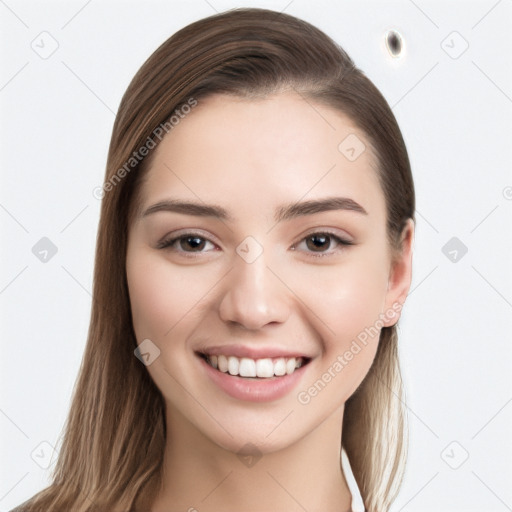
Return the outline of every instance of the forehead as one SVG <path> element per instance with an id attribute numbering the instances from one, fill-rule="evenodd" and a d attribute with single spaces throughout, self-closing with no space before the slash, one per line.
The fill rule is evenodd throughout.
<path id="1" fill-rule="evenodd" d="M 336 110 L 311 101 L 295 93 L 280 93 L 263 99 L 251 100 L 225 95 L 214 95 L 203 100 L 166 135 L 158 146 L 141 191 L 141 204 L 160 200 L 171 194 L 186 198 L 229 205 L 229 209 L 255 213 L 282 203 L 336 195 L 350 197 L 362 204 L 371 215 L 382 215 L 385 211 L 385 203 L 378 179 L 375 159 L 367 139 L 352 120 Z"/>

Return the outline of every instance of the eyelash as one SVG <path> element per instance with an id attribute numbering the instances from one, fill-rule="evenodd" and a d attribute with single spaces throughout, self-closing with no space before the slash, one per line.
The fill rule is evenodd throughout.
<path id="1" fill-rule="evenodd" d="M 176 237 L 165 239 L 158 243 L 157 248 L 163 250 L 172 248 L 173 245 L 180 241 L 188 238 L 195 237 L 213 244 L 210 240 L 205 237 L 200 233 L 194 232 L 188 232 Z M 308 234 L 304 237 L 296 244 L 293 245 L 292 250 L 295 250 L 298 245 L 302 242 L 313 236 L 323 235 L 330 237 L 331 241 L 334 241 L 343 248 L 339 250 L 344 250 L 343 247 L 354 245 L 354 243 L 328 231 L 316 231 Z M 322 252 L 316 253 L 313 251 L 306 251 L 312 258 L 319 258 L 332 255 L 332 252 Z M 194 254 L 201 254 L 202 251 L 188 251 L 176 250 L 174 251 L 187 256 L 188 257 L 195 257 Z"/>

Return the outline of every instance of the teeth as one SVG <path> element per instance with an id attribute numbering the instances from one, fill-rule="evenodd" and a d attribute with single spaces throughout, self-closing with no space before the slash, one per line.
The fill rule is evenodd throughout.
<path id="1" fill-rule="evenodd" d="M 258 377 L 263 378 L 269 378 L 274 376 L 274 366 L 271 358 L 265 359 L 260 359 L 256 361 L 256 372 Z"/>
<path id="2" fill-rule="evenodd" d="M 239 375 L 243 377 L 257 377 L 256 363 L 254 360 L 247 358 L 241 358 L 239 366 Z"/>
<path id="3" fill-rule="evenodd" d="M 226 373 L 228 370 L 228 361 L 226 357 L 222 355 L 221 355 L 219 356 L 218 357 L 218 369 L 222 372 Z"/>
<path id="4" fill-rule="evenodd" d="M 228 373 L 233 376 L 238 376 L 250 378 L 258 377 L 261 378 L 270 378 L 276 376 L 282 376 L 293 373 L 296 369 L 301 367 L 303 363 L 303 358 L 278 358 L 274 359 L 268 358 L 260 359 L 256 360 L 248 358 L 239 358 L 232 356 L 218 355 L 207 356 L 207 362 L 213 367 L 224 373 Z"/>
<path id="5" fill-rule="evenodd" d="M 228 359 L 228 372 L 232 375 L 238 375 L 239 371 L 239 362 L 238 358 L 230 356 Z"/>
<path id="6" fill-rule="evenodd" d="M 286 364 L 284 358 L 280 358 L 275 361 L 274 366 L 274 374 L 277 376 L 282 376 L 286 374 Z"/>

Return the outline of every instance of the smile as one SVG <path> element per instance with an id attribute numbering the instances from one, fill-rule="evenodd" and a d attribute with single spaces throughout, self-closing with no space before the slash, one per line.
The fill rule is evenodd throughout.
<path id="1" fill-rule="evenodd" d="M 217 354 L 209 354 L 205 352 L 196 352 L 196 356 L 206 377 L 213 386 L 235 399 L 250 402 L 267 402 L 277 400 L 291 394 L 302 379 L 305 372 L 310 366 L 311 358 L 297 355 L 286 357 L 282 354 L 272 354 L 272 350 L 259 350 L 256 358 L 247 357 L 250 351 L 245 348 L 233 347 L 231 353 L 238 350 L 240 357 L 228 354 L 228 350 L 217 348 L 211 350 Z M 262 357 L 273 355 L 276 357 Z"/>
<path id="2" fill-rule="evenodd" d="M 280 377 L 294 373 L 296 369 L 300 368 L 307 363 L 307 359 L 302 357 L 292 357 L 264 358 L 254 359 L 246 357 L 241 358 L 234 356 L 200 354 L 210 366 L 221 372 L 226 373 L 232 376 L 237 376 L 245 378 L 267 378 Z"/>

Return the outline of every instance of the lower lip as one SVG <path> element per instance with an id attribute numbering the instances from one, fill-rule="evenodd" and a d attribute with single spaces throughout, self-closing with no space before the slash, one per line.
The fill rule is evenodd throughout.
<path id="1" fill-rule="evenodd" d="M 206 362 L 202 357 L 198 356 L 207 374 L 213 381 L 218 386 L 226 393 L 232 397 L 241 400 L 255 402 L 264 402 L 276 400 L 286 395 L 297 385 L 309 363 L 299 368 L 295 369 L 293 373 L 278 377 L 254 379 L 235 376 L 219 371 Z"/>

